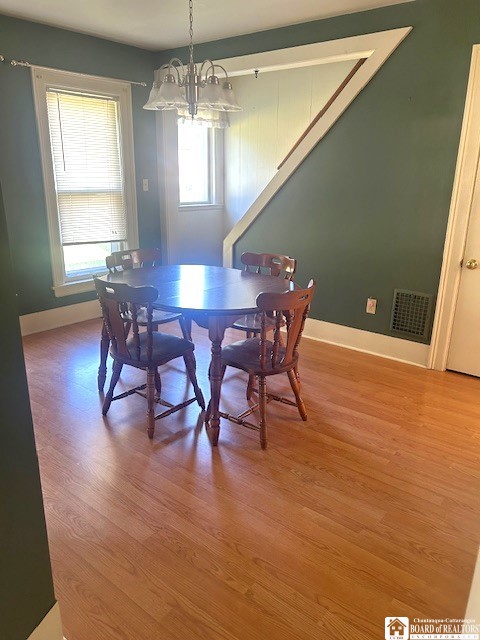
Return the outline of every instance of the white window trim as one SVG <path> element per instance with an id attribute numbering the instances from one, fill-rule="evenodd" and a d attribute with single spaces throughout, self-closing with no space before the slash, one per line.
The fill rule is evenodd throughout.
<path id="1" fill-rule="evenodd" d="M 130 84 L 121 81 L 107 80 L 99 77 L 60 71 L 48 71 L 41 68 L 31 67 L 32 81 L 40 147 L 51 255 L 54 296 L 60 297 L 94 290 L 94 285 L 91 277 L 81 280 L 65 282 L 65 273 L 63 251 L 61 242 L 49 129 L 46 96 L 46 91 L 48 87 L 79 91 L 115 97 L 119 102 L 121 147 L 124 174 L 129 246 L 138 246 L 137 208 L 134 155 L 133 126 L 131 90 Z"/>

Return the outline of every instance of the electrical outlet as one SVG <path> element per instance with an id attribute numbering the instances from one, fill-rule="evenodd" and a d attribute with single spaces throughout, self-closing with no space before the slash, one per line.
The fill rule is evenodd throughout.
<path id="1" fill-rule="evenodd" d="M 147 179 L 143 179 L 143 190 L 144 192 L 148 192 L 149 190 L 149 180 Z"/>
<path id="2" fill-rule="evenodd" d="M 377 300 L 378 299 L 373 298 L 369 298 L 367 299 L 366 308 L 366 313 L 369 314 L 376 314 Z"/>

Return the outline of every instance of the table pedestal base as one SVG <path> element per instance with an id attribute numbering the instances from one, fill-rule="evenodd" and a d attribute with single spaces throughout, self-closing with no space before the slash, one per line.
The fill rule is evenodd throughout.
<path id="1" fill-rule="evenodd" d="M 209 376 L 211 396 L 207 411 L 205 417 L 206 430 L 213 447 L 217 445 L 220 431 L 220 401 L 221 387 L 224 373 L 221 356 L 222 344 L 226 328 L 230 327 L 239 315 L 231 316 L 214 316 L 212 315 L 207 317 L 203 316 L 195 317 L 196 323 L 203 327 L 208 329 L 209 335 L 211 342 L 211 362 L 209 368 Z"/>

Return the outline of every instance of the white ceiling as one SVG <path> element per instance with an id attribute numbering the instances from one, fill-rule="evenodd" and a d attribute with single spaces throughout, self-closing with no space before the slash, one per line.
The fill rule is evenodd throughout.
<path id="1" fill-rule="evenodd" d="M 153 50 L 162 50 L 188 44 L 188 0 L 0 0 L 0 13 L 55 26 Z M 194 0 L 194 41 L 198 43 L 310 21 L 317 19 L 407 2 L 413 0 Z"/>

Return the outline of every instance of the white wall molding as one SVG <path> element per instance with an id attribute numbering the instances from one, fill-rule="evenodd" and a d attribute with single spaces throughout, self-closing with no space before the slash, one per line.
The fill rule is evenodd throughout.
<path id="1" fill-rule="evenodd" d="M 461 274 L 460 262 L 463 258 L 480 154 L 480 45 L 474 45 L 473 49 L 465 107 L 450 209 L 445 241 L 442 267 L 433 328 L 429 367 L 439 370 L 445 370 L 450 342 Z"/>
<path id="2" fill-rule="evenodd" d="M 428 359 L 429 349 L 428 345 L 423 344 L 367 331 L 308 318 L 303 333 L 304 337 L 366 353 L 426 368 Z"/>
<path id="3" fill-rule="evenodd" d="M 231 267 L 233 262 L 233 246 L 244 234 L 280 189 L 312 150 L 331 128 L 341 115 L 413 28 L 411 26 L 398 29 L 326 42 L 318 43 L 317 58 L 333 59 L 343 56 L 347 60 L 356 55 L 360 58 L 370 53 L 366 60 L 325 114 L 308 133 L 245 214 L 237 223 L 224 240 L 223 257 L 224 266 Z M 235 63 L 225 60 L 227 71 Z"/>
<path id="4" fill-rule="evenodd" d="M 309 318 L 308 317 L 304 332 L 305 337 L 367 353 L 412 364 L 423 367 L 427 366 L 429 347 L 427 345 L 367 331 Z M 81 303 L 21 316 L 20 320 L 22 335 L 27 335 L 101 317 L 101 310 L 97 300 Z"/>
<path id="5" fill-rule="evenodd" d="M 358 36 L 337 41 L 320 42 L 271 51 L 263 52 L 219 60 L 218 63 L 225 67 L 230 77 L 253 74 L 256 69 L 262 74 L 268 72 L 277 71 L 341 62 L 348 60 L 356 60 L 369 57 L 375 49 L 371 47 L 361 50 L 355 45 L 348 53 L 340 50 L 330 52 L 326 49 L 334 43 L 343 42 L 355 43 Z"/>
<path id="6" fill-rule="evenodd" d="M 101 309 L 98 300 L 90 301 L 66 306 L 20 316 L 21 335 L 27 335 L 60 327 L 100 317 L 101 315 Z"/>
<path id="7" fill-rule="evenodd" d="M 57 602 L 48 613 L 36 629 L 32 633 L 27 640 L 65 640 L 63 634 L 59 606 Z"/>

